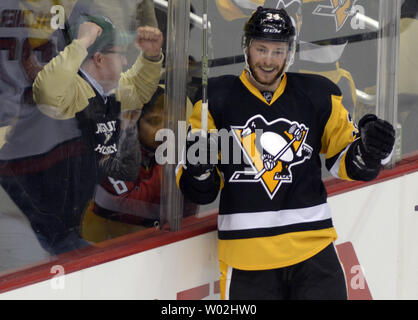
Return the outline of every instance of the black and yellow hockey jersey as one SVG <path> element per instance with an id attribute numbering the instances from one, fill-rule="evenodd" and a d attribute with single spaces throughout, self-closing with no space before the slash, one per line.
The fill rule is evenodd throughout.
<path id="1" fill-rule="evenodd" d="M 345 157 L 347 148 L 356 138 L 357 130 L 342 103 L 342 96 L 337 86 L 324 77 L 316 75 L 286 73 L 269 103 L 263 94 L 249 82 L 244 71 L 240 77 L 226 76 L 210 79 L 208 88 L 209 96 L 208 129 L 227 130 L 231 137 L 227 149 L 221 148 L 221 162 L 217 165 L 222 181 L 217 187 L 221 189 L 218 220 L 219 260 L 237 269 L 254 270 L 278 268 L 294 264 L 309 258 L 319 252 L 336 239 L 326 192 L 321 177 L 320 153 L 325 153 L 327 167 L 333 175 L 342 179 L 352 180 L 347 172 Z M 200 196 L 184 186 L 183 167 L 179 165 L 177 173 L 178 186 L 189 200 Z M 201 129 L 201 99 L 195 103 L 190 121 L 192 129 Z M 242 162 L 233 158 L 234 148 L 241 149 Z"/>

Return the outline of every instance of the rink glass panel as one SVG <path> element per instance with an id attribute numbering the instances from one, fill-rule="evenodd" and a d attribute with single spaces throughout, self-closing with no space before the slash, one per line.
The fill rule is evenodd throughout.
<path id="1" fill-rule="evenodd" d="M 162 1 L 143 1 L 122 0 L 118 1 L 74 1 L 19 1 L 9 0 L 0 3 L 0 92 L 2 104 L 0 122 L 1 143 L 0 156 L 1 163 L 0 272 L 7 274 L 23 268 L 52 261 L 56 256 L 42 246 L 44 239 L 39 235 L 47 233 L 52 221 L 72 229 L 69 237 L 58 233 L 56 241 L 61 241 L 60 254 L 81 255 L 95 247 L 106 248 L 106 244 L 134 234 L 155 235 L 161 232 L 178 231 L 192 219 L 199 219 L 216 212 L 218 200 L 207 206 L 196 206 L 184 200 L 175 183 L 174 170 L 180 156 L 178 151 L 185 128 L 177 123 L 186 121 L 191 109 L 187 107 L 201 85 L 203 46 L 203 0 L 174 0 L 168 5 Z M 160 79 L 165 86 L 164 127 L 176 133 L 175 163 L 153 167 L 154 175 L 143 172 L 155 196 L 141 199 L 140 192 L 141 185 L 129 185 L 116 180 L 108 180 L 121 195 L 130 188 L 138 193 L 138 198 L 127 199 L 126 217 L 121 221 L 104 218 L 94 213 L 94 198 L 87 203 L 85 210 L 74 210 L 58 201 L 61 197 L 67 201 L 82 188 L 66 183 L 68 163 L 79 150 L 77 124 L 73 121 L 55 121 L 42 114 L 33 102 L 31 87 L 37 72 L 64 48 L 67 43 L 65 30 L 75 21 L 71 14 L 77 10 L 81 12 L 101 13 L 111 18 L 117 26 L 133 33 L 140 24 L 158 24 L 164 35 L 165 72 Z M 275 0 L 269 1 L 208 0 L 207 14 L 209 22 L 208 38 L 209 78 L 225 74 L 239 75 L 244 67 L 244 57 L 241 45 L 243 25 L 258 4 L 285 6 L 297 26 L 298 33 L 295 60 L 289 71 L 319 74 L 327 77 L 338 85 L 344 97 L 343 103 L 356 123 L 366 113 L 377 113 L 392 122 L 397 130 L 397 141 L 392 166 L 403 157 L 417 151 L 418 85 L 417 43 L 415 39 L 418 29 L 416 13 L 402 1 L 391 3 L 376 0 L 314 1 Z M 127 51 L 128 68 L 135 62 L 137 52 L 133 45 Z M 62 30 L 58 14 L 63 14 L 67 23 Z M 331 179 L 328 171 L 323 167 L 323 179 Z M 398 64 L 389 66 L 382 61 L 393 61 L 394 57 Z M 61 214 L 54 217 L 54 209 Z M 383 32 L 381 25 L 388 26 Z M 155 16 L 149 13 L 155 10 Z"/>

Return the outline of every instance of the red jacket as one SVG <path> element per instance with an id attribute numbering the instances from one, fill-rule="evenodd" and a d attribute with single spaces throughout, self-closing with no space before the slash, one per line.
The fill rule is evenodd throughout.
<path id="1" fill-rule="evenodd" d="M 107 177 L 97 188 L 95 196 L 93 209 L 94 213 L 102 217 L 120 222 L 139 225 L 152 226 L 160 222 L 160 202 L 161 188 L 162 166 L 157 164 L 155 161 L 154 155 L 143 151 L 143 165 L 141 167 L 138 178 L 135 182 L 116 180 L 111 177 Z M 197 212 L 197 206 L 190 203 L 185 204 L 184 216 L 192 215 Z M 145 167 L 144 162 L 148 164 Z"/>

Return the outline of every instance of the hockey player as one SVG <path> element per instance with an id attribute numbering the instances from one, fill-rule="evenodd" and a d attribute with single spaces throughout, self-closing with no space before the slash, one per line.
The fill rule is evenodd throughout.
<path id="1" fill-rule="evenodd" d="M 231 153 L 235 145 L 241 149 L 244 161 L 215 164 L 199 161 L 193 165 L 187 156 L 185 162 L 177 167 L 177 183 L 186 198 L 201 204 L 213 202 L 221 189 L 218 220 L 218 245 L 221 274 L 221 299 L 347 299 L 347 293 L 344 274 L 333 244 L 337 237 L 332 221 L 325 188 L 321 179 L 320 153 L 325 154 L 327 167 L 334 176 L 348 180 L 372 180 L 379 174 L 382 162 L 391 157 L 395 136 L 392 125 L 374 115 L 368 115 L 361 119 L 357 129 L 343 105 L 340 90 L 329 80 L 321 76 L 285 72 L 293 57 L 295 30 L 285 10 L 258 7 L 244 26 L 243 46 L 247 61 L 245 69 L 239 77 L 229 75 L 210 79 L 208 87 L 209 97 L 208 130 L 229 130 L 233 136 L 228 149 L 222 148 L 220 155 Z M 197 99 L 190 121 L 190 132 L 195 134 L 201 129 L 201 100 Z M 186 155 L 194 142 L 186 142 Z"/>

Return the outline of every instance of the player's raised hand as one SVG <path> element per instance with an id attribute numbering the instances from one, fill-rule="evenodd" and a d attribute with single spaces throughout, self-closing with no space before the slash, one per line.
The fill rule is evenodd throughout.
<path id="1" fill-rule="evenodd" d="M 136 43 L 142 50 L 145 58 L 155 61 L 161 59 L 161 50 L 163 43 L 163 35 L 161 31 L 157 28 L 148 26 L 144 26 L 137 29 L 137 38 Z"/>
<path id="2" fill-rule="evenodd" d="M 102 33 L 102 28 L 98 25 L 92 22 L 85 21 L 79 26 L 77 39 L 81 40 L 82 44 L 84 45 L 86 49 L 90 47 Z"/>
<path id="3" fill-rule="evenodd" d="M 363 155 L 376 160 L 379 161 L 388 157 L 391 153 L 394 145 L 395 139 L 395 131 L 392 125 L 388 122 L 384 120 L 380 119 L 374 114 L 368 114 L 361 118 L 358 125 L 361 136 L 362 147 Z"/>

